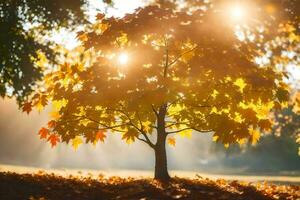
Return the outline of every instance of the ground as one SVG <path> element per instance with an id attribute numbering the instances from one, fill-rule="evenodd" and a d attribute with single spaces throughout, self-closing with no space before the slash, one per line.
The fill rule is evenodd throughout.
<path id="1" fill-rule="evenodd" d="M 20 200 L 59 200 L 63 199 L 82 200 L 120 199 L 124 200 L 129 199 L 191 199 L 208 200 L 213 199 L 232 200 L 245 199 L 250 200 L 289 199 L 300 199 L 300 186 L 292 185 L 279 185 L 269 184 L 265 182 L 261 183 L 254 183 L 242 181 L 227 181 L 223 179 L 212 180 L 198 175 L 193 178 L 182 178 L 174 177 L 169 184 L 162 184 L 150 178 L 123 178 L 116 176 L 106 177 L 100 173 L 96 178 L 94 174 L 85 174 L 80 171 L 75 174 L 70 174 L 66 176 L 62 176 L 61 174 L 43 170 L 39 170 L 33 173 L 20 173 L 10 171 L 4 172 L 0 172 L 0 199 L 7 200 L 13 199 Z"/>

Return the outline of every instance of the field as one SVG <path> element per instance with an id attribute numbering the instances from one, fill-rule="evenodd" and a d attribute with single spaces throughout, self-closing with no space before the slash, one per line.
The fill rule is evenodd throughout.
<path id="1" fill-rule="evenodd" d="M 86 170 L 79 171 L 73 170 L 47 170 L 30 168 L 7 166 L 0 166 L 0 199 L 6 200 L 15 199 L 43 200 L 78 199 L 86 199 L 90 200 L 97 199 L 209 199 L 247 199 L 251 200 L 262 199 L 300 199 L 300 194 L 299 177 L 268 177 L 234 176 L 226 176 L 227 180 L 217 175 L 211 175 L 195 174 L 191 177 L 192 172 L 181 173 L 177 172 L 171 172 L 187 178 L 178 178 L 176 175 L 169 184 L 163 184 L 153 180 L 148 176 L 149 172 L 127 171 L 113 171 L 101 172 Z M 260 182 L 264 179 L 269 181 Z M 271 181 L 278 183 L 282 184 L 275 184 Z"/>

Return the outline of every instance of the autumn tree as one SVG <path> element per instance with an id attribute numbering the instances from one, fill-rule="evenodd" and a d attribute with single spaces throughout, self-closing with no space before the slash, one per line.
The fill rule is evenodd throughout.
<path id="1" fill-rule="evenodd" d="M 78 35 L 82 41 L 86 52 L 93 52 L 97 58 L 90 62 L 83 55 L 78 63 L 66 62 L 62 64 L 45 77 L 45 88 L 35 95 L 30 104 L 44 100 L 51 100 L 55 106 L 57 111 L 56 117 L 48 123 L 48 127 L 40 130 L 41 137 L 48 140 L 54 145 L 59 141 L 68 143 L 72 142 L 75 147 L 85 138 L 86 143 L 104 140 L 109 133 L 117 132 L 122 134 L 122 139 L 129 143 L 139 140 L 154 150 L 155 156 L 155 179 L 166 181 L 170 178 L 167 168 L 166 143 L 175 144 L 174 134 L 188 136 L 192 133 L 213 133 L 213 139 L 222 143 L 226 146 L 232 143 L 256 142 L 260 136 L 260 132 L 270 130 L 273 124 L 268 115 L 273 110 L 280 109 L 282 104 L 289 99 L 288 86 L 283 81 L 283 74 L 270 65 L 260 67 L 255 64 L 254 60 L 256 56 L 250 47 L 238 40 L 233 30 L 234 24 L 226 20 L 226 14 L 218 12 L 214 9 L 195 9 L 188 12 L 179 10 L 172 3 L 153 5 L 138 9 L 135 13 L 127 15 L 123 18 L 107 18 L 99 15 L 97 23 L 94 30 Z"/>

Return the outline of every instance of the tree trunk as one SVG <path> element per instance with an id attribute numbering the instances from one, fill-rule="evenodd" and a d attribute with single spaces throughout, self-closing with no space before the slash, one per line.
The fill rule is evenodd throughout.
<path id="1" fill-rule="evenodd" d="M 165 131 L 165 119 L 166 109 L 166 105 L 164 105 L 160 107 L 158 117 L 158 125 L 157 136 L 157 140 L 156 144 L 154 148 L 155 154 L 155 173 L 154 178 L 157 180 L 164 182 L 168 182 L 170 179 L 170 177 L 168 173 L 167 164 L 166 145 L 166 139 L 167 135 Z"/>
<path id="2" fill-rule="evenodd" d="M 154 150 L 155 150 L 155 174 L 154 178 L 157 180 L 164 182 L 166 182 L 170 180 L 170 177 L 168 173 L 167 165 L 166 146 L 165 147 L 166 136 L 161 134 L 161 137 L 159 133 L 158 136 L 158 140 Z"/>

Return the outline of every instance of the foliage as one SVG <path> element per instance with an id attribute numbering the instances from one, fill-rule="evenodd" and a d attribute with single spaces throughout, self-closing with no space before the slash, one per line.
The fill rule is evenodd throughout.
<path id="1" fill-rule="evenodd" d="M 272 114 L 274 119 L 274 124 L 271 132 L 262 134 L 260 142 L 254 145 L 249 144 L 235 145 L 230 146 L 224 153 L 224 148 L 219 144 L 215 144 L 211 146 L 211 152 L 217 154 L 225 155 L 219 162 L 226 167 L 239 169 L 243 169 L 244 171 L 257 174 L 260 173 L 277 173 L 289 171 L 289 173 L 299 173 L 299 169 L 300 161 L 296 154 L 299 150 L 300 141 L 299 140 L 300 114 L 293 108 L 298 108 L 295 104 L 295 100 L 293 100 L 290 105 L 283 109 Z"/>
<path id="2" fill-rule="evenodd" d="M 79 137 L 84 137 L 87 142 L 95 142 L 97 131 L 112 132 L 120 132 L 124 140 L 129 143 L 139 139 L 152 147 L 156 145 L 151 139 L 152 135 L 155 130 L 165 135 L 178 134 L 189 136 L 191 131 L 202 132 L 214 132 L 214 139 L 228 145 L 235 142 L 243 143 L 248 140 L 255 144 L 259 138 L 259 131 L 271 131 L 270 111 L 280 109 L 289 97 L 288 85 L 283 82 L 283 73 L 271 66 L 265 66 L 259 67 L 253 63 L 257 54 L 250 46 L 236 39 L 233 29 L 234 25 L 230 23 L 220 23 L 220 19 L 224 16 L 213 9 L 196 9 L 192 14 L 175 9 L 168 5 L 159 6 L 153 5 L 141 9 L 120 19 L 99 17 L 95 29 L 87 33 L 80 33 L 80 37 L 83 41 L 87 52 L 97 54 L 96 61 L 91 62 L 83 56 L 79 63 L 66 62 L 62 64 L 54 71 L 48 74 L 45 79 L 46 92 L 41 91 L 29 103 L 36 106 L 38 101 L 43 106 L 46 101 L 42 101 L 43 97 L 59 104 L 58 116 L 55 120 L 55 126 L 47 129 L 66 143 Z M 127 54 L 129 59 L 128 63 L 119 62 L 119 55 Z"/>
<path id="3" fill-rule="evenodd" d="M 275 117 L 276 123 L 274 127 L 274 135 L 280 136 L 285 135 L 289 137 L 295 138 L 297 143 L 300 145 L 300 121 L 299 102 L 297 102 L 299 97 L 299 94 L 297 94 L 297 99 L 294 105 L 290 105 L 290 106 L 279 113 L 275 113 Z M 298 155 L 300 155 L 300 146 L 298 149 Z"/>
<path id="4" fill-rule="evenodd" d="M 34 88 L 35 82 L 41 78 L 42 74 L 42 69 L 35 64 L 40 59 L 43 54 L 53 62 L 54 55 L 49 43 L 41 40 L 41 36 L 46 34 L 47 31 L 52 31 L 62 26 L 66 26 L 71 27 L 75 24 L 81 23 L 85 21 L 81 7 L 85 0 L 69 0 L 65 1 L 55 0 L 48 1 L 42 0 L 0 0 L 0 25 L 1 29 L 0 34 L 0 92 L 1 97 L 10 96 L 15 96 L 19 103 L 24 101 Z"/>

